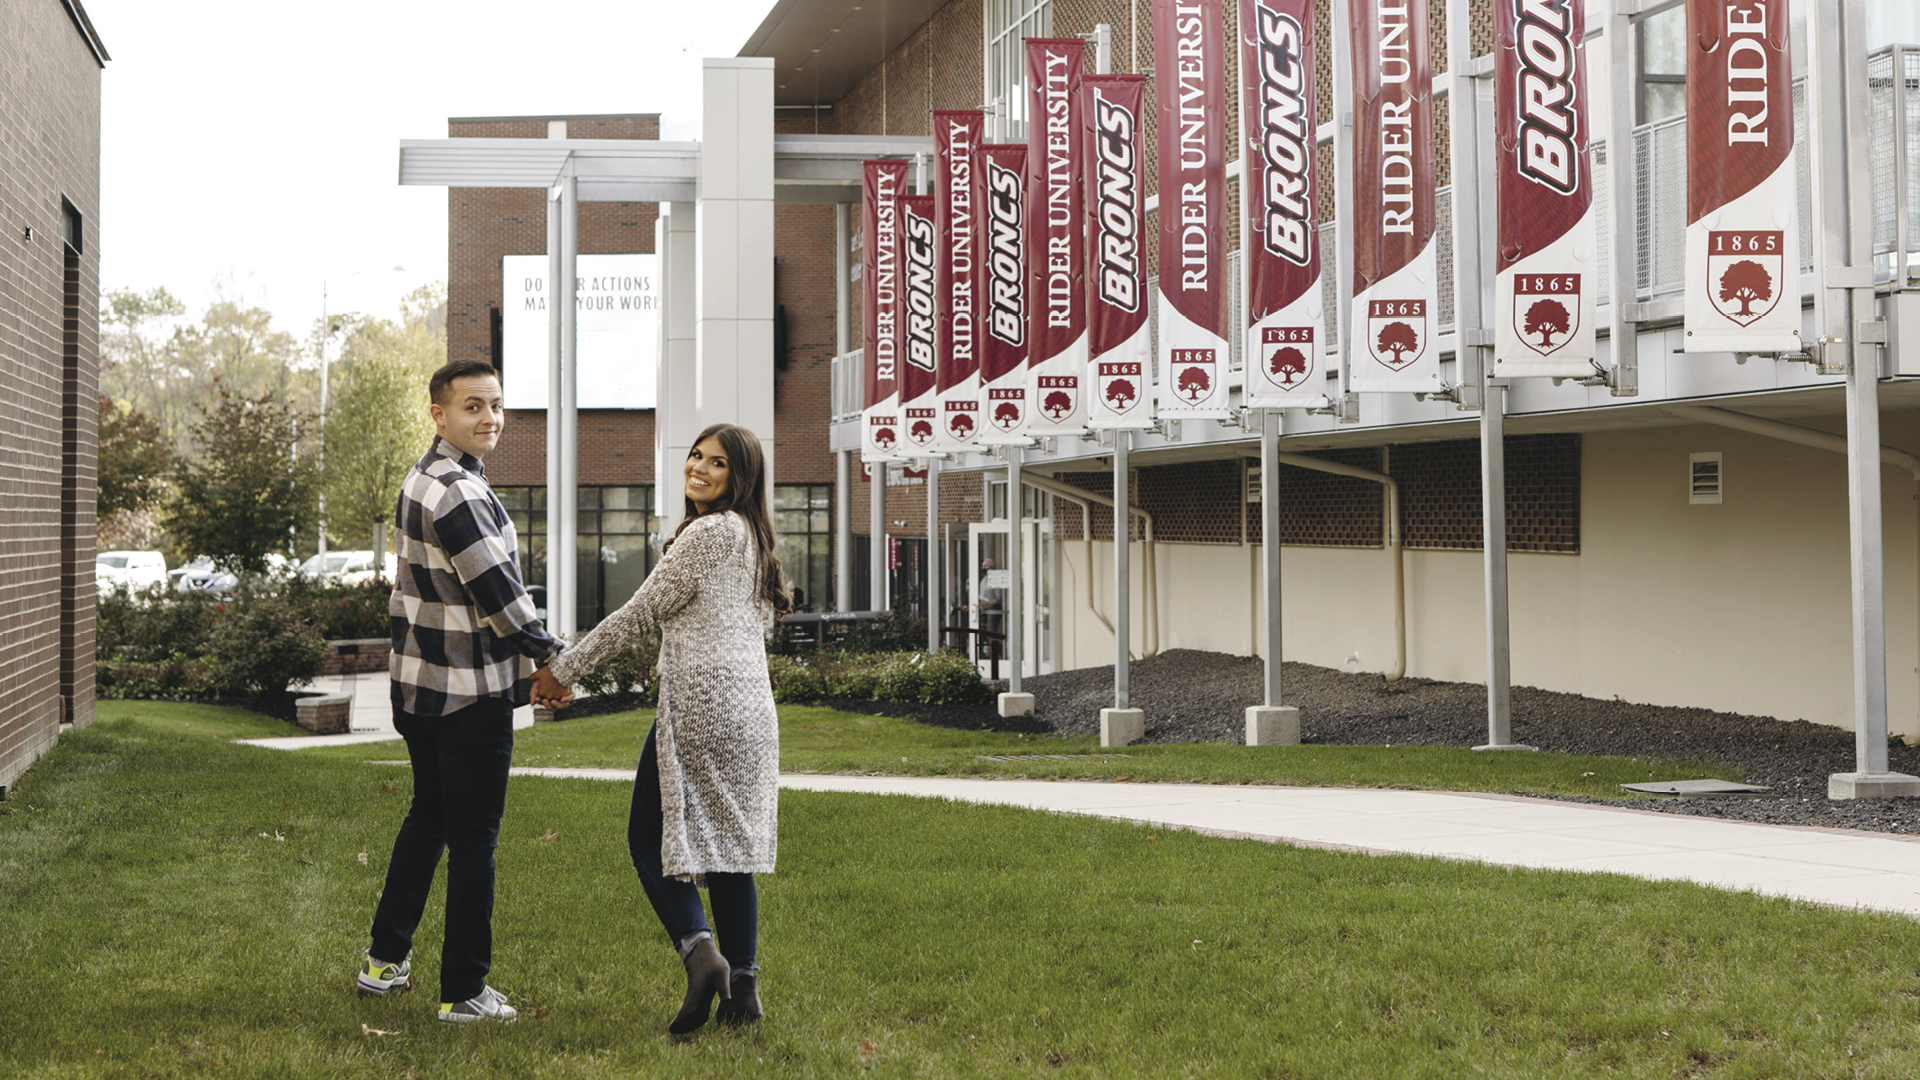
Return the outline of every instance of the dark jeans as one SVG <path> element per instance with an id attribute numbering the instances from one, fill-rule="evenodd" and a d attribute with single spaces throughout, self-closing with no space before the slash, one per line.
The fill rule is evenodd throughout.
<path id="1" fill-rule="evenodd" d="M 662 841 L 664 827 L 655 736 L 650 730 L 638 764 L 628 834 L 631 857 L 647 897 L 676 949 L 683 939 L 703 930 L 715 933 L 717 946 L 735 973 L 755 970 L 757 943 L 757 892 L 751 873 L 705 873 L 717 932 L 704 917 L 699 889 L 691 883 L 663 876 Z"/>
<path id="2" fill-rule="evenodd" d="M 419 716 L 394 708 L 395 726 L 407 744 L 414 782 L 412 802 L 396 838 L 372 929 L 371 955 L 392 963 L 408 957 L 443 850 L 448 852 L 445 932 L 440 981 L 441 1002 L 463 1002 L 481 994 L 491 962 L 491 920 L 495 888 L 495 852 L 503 813 L 513 741 L 512 704 L 496 697 L 442 717 Z"/>

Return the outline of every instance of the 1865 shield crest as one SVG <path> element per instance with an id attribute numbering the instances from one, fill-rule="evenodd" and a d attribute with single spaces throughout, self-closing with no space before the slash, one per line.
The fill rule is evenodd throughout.
<path id="1" fill-rule="evenodd" d="M 1751 325 L 1774 309 L 1783 290 L 1784 252 L 1782 230 L 1739 230 L 1735 231 L 1709 231 L 1707 239 L 1707 289 L 1714 308 L 1731 321 L 1741 326 Z"/>
<path id="2" fill-rule="evenodd" d="M 1521 341 L 1530 349 L 1543 356 L 1550 356 L 1574 339 L 1580 325 L 1582 275 L 1577 273 L 1545 274 L 1516 273 L 1511 278 L 1514 291 L 1512 309 L 1514 327 Z"/>
<path id="3" fill-rule="evenodd" d="M 1377 299 L 1369 302 L 1366 344 L 1372 359 L 1393 371 L 1402 370 L 1421 358 L 1428 349 L 1429 328 L 1427 302 L 1422 299 Z"/>
<path id="4" fill-rule="evenodd" d="M 1318 350 L 1313 325 L 1260 328 L 1259 371 L 1268 383 L 1282 391 L 1291 391 L 1303 384 L 1316 369 L 1315 360 Z"/>

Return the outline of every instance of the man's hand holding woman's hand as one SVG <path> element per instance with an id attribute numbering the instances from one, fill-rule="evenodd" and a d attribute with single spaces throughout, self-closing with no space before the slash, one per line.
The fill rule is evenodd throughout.
<path id="1" fill-rule="evenodd" d="M 541 666 L 534 671 L 531 694 L 533 704 L 547 709 L 556 711 L 564 708 L 572 702 L 574 696 L 571 690 L 560 683 L 547 666 Z"/>

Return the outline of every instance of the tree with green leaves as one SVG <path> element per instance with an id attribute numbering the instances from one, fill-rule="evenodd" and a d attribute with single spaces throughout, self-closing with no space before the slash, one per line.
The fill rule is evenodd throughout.
<path id="1" fill-rule="evenodd" d="M 434 429 L 428 413 L 427 382 L 433 371 L 445 361 L 445 291 L 437 285 L 416 290 L 403 306 L 399 322 L 356 317 L 346 325 L 341 361 L 335 366 L 328 419 L 325 470 L 328 533 L 339 547 L 357 547 L 380 523 L 390 523 L 403 476 L 430 444 Z"/>
<path id="2" fill-rule="evenodd" d="M 148 548 L 155 542 L 157 530 L 154 513 L 165 497 L 173 460 L 169 442 L 155 419 L 129 407 L 122 408 L 103 394 L 100 398 L 97 470 L 97 513 L 101 548 Z"/>
<path id="3" fill-rule="evenodd" d="M 204 403 L 189 430 L 198 452 L 176 464 L 170 526 L 176 543 L 184 554 L 209 556 L 225 568 L 256 573 L 265 569 L 268 553 L 286 550 L 291 536 L 310 527 L 317 511 L 318 479 L 313 458 L 294 454 L 295 439 L 302 424 L 300 415 L 271 392 L 248 398 L 230 391 L 222 382 L 215 382 L 213 398 Z"/>

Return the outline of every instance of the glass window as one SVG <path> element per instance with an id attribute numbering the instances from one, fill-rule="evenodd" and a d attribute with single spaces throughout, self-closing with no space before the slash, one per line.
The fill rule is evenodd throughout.
<path id="1" fill-rule="evenodd" d="M 1685 84 L 1686 56 L 1684 7 L 1676 7 L 1641 20 L 1638 26 L 1638 54 L 1640 91 L 1638 123 L 1645 124 L 1683 114 L 1686 109 Z"/>
<path id="2" fill-rule="evenodd" d="M 997 135 L 990 126 L 988 138 L 998 141 L 1024 141 L 1026 137 L 1026 63 L 1024 39 L 1051 36 L 1051 0 L 987 0 L 989 33 L 987 97 L 990 109 L 997 106 L 999 118 Z"/>
<path id="3" fill-rule="evenodd" d="M 590 629 L 629 600 L 658 559 L 659 523 L 653 512 L 653 489 L 651 485 L 580 487 L 578 495 L 579 510 L 576 549 L 578 631 Z M 495 490 L 516 530 L 522 582 L 529 588 L 546 586 L 546 494 L 544 486 L 497 486 Z"/>
<path id="4" fill-rule="evenodd" d="M 831 607 L 833 590 L 831 505 L 833 486 L 824 484 L 775 484 L 773 503 L 775 524 L 783 570 L 795 590 L 795 610 L 826 610 Z"/>

